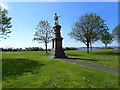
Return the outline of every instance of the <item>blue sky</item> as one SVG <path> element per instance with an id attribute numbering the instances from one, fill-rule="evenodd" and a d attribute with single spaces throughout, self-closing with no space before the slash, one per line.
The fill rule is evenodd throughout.
<path id="1" fill-rule="evenodd" d="M 79 20 L 78 19 L 81 15 L 85 15 L 87 13 L 95 13 L 100 16 L 101 16 L 102 19 L 106 20 L 106 24 L 107 24 L 111 32 L 114 27 L 118 24 L 118 6 L 117 2 L 9 2 L 8 1 L 7 6 L 9 9 L 9 16 L 13 17 L 12 18 L 12 23 L 13 27 L 11 28 L 12 32 L 10 35 L 10 37 L 5 40 L 2 39 L 0 42 L 2 43 L 2 46 L 0 46 L 1 47 L 13 47 L 17 48 L 22 47 L 33 47 L 33 46 L 45 48 L 44 44 L 32 41 L 36 29 L 35 29 L 37 25 L 40 20 L 48 20 L 51 25 L 53 26 L 54 21 L 53 19 L 54 13 L 58 13 L 58 15 L 62 15 L 63 16 L 59 18 L 60 25 L 62 26 L 61 30 L 61 34 L 64 39 L 63 42 L 63 47 L 82 47 L 86 46 L 84 44 L 80 42 L 76 42 L 74 39 L 70 38 L 67 34 L 71 31 L 71 27 L 75 21 Z M 95 43 L 94 42 L 93 46 L 105 46 L 99 41 Z M 109 45 L 112 46 L 117 46 L 117 45 L 116 41 Z M 51 43 L 47 46 L 50 48 L 51 48 Z"/>
<path id="2" fill-rule="evenodd" d="M 7 2 L 115 2 L 119 0 L 117 0 L 5 0 Z M 0 1 L 4 1 L 4 0 L 0 0 Z"/>

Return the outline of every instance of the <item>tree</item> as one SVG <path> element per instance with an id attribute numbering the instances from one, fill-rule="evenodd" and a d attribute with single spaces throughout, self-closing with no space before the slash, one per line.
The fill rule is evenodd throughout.
<path id="1" fill-rule="evenodd" d="M 52 38 L 52 34 L 53 32 L 49 23 L 47 22 L 49 21 L 42 20 L 44 21 L 40 21 L 39 24 L 38 24 L 36 29 L 38 30 L 36 31 L 33 39 L 34 40 L 36 40 L 40 43 L 44 43 L 46 47 L 46 54 L 47 52 L 47 46 L 49 42 L 50 42 Z"/>
<path id="2" fill-rule="evenodd" d="M 102 43 L 106 44 L 105 45 L 106 50 L 107 49 L 107 45 L 112 43 L 113 42 L 113 38 L 112 34 L 108 33 L 110 32 L 105 31 L 102 35 L 101 39 Z"/>
<path id="3" fill-rule="evenodd" d="M 76 21 L 73 25 L 72 30 L 73 31 L 68 34 L 68 35 L 73 38 L 77 40 L 78 41 L 80 41 L 84 43 L 87 47 L 87 51 L 89 54 L 89 49 L 90 43 L 92 46 L 92 42 L 93 43 L 100 39 L 101 34 L 103 30 L 106 30 L 106 24 L 104 22 L 106 21 L 104 20 L 99 16 L 98 16 L 94 13 L 87 13 L 89 14 L 85 14 L 85 15 L 80 17 L 78 20 L 79 21 Z"/>
<path id="4" fill-rule="evenodd" d="M 12 27 L 11 23 L 11 19 L 13 18 L 7 16 L 8 12 L 8 10 L 4 9 L 3 11 L 1 7 L 0 10 L 0 38 L 4 38 L 5 39 L 10 36 L 7 35 L 12 32 L 11 31 L 10 28 Z"/>
<path id="5" fill-rule="evenodd" d="M 120 25 L 118 25 L 113 29 L 112 34 L 115 40 L 119 42 L 117 43 L 120 43 Z"/>

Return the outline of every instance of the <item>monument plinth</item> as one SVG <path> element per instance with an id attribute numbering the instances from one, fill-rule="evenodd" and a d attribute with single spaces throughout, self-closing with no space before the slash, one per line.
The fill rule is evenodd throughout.
<path id="1" fill-rule="evenodd" d="M 62 46 L 62 42 L 63 38 L 61 36 L 61 32 L 60 34 L 61 27 L 58 23 L 58 17 L 56 13 L 54 17 L 55 23 L 53 28 L 54 30 L 54 36 L 52 40 L 52 47 L 51 54 L 53 58 L 66 58 L 63 47 Z"/>

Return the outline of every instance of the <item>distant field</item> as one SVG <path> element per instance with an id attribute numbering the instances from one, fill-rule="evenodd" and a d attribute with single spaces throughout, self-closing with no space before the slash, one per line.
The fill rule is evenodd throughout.
<path id="1" fill-rule="evenodd" d="M 3 52 L 2 57 L 2 66 L 3 78 L 2 76 L 3 81 L 2 83 L 3 88 L 117 88 L 118 86 L 118 74 L 114 74 L 112 73 L 99 70 L 87 67 L 82 66 L 68 62 L 62 61 L 58 59 L 49 59 L 47 58 L 49 54 L 47 54 L 43 51 L 36 52 L 32 51 L 27 51 L 29 52 L 24 51 L 22 52 Z M 113 66 L 117 66 L 116 62 L 110 58 L 109 57 L 110 56 L 111 58 L 111 55 L 107 55 L 102 54 L 98 51 L 98 55 L 96 50 L 89 54 L 91 55 L 88 54 L 84 51 L 66 51 L 67 55 L 71 57 L 78 58 L 89 59 L 93 58 L 93 60 L 110 60 L 105 62 L 115 62 L 112 64 L 113 63 L 109 63 Z M 114 54 L 112 57 L 117 61 L 117 56 Z M 97 59 L 94 59 L 93 56 L 94 55 Z M 101 59 L 97 58 L 98 56 L 100 57 L 101 55 Z M 109 59 L 104 59 L 104 58 L 108 58 L 106 57 L 108 56 Z"/>
<path id="2" fill-rule="evenodd" d="M 118 56 L 120 56 L 120 53 L 119 55 L 118 50 L 110 49 L 106 50 L 102 49 L 104 50 L 100 49 L 97 49 L 90 52 L 91 53 L 86 53 L 86 50 L 80 50 L 66 51 L 66 55 L 71 58 L 72 58 L 83 61 L 95 63 L 104 65 L 114 67 L 118 67 Z"/>

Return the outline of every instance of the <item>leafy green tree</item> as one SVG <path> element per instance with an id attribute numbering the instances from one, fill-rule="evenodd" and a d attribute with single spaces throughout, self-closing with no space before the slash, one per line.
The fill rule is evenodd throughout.
<path id="1" fill-rule="evenodd" d="M 78 21 L 75 22 L 72 28 L 72 33 L 71 31 L 68 35 L 73 38 L 77 40 L 78 41 L 80 41 L 84 43 L 87 47 L 87 51 L 89 54 L 89 48 L 91 43 L 92 46 L 92 42 L 93 43 L 100 39 L 101 34 L 103 30 L 106 30 L 106 24 L 104 22 L 106 21 L 104 20 L 99 16 L 98 16 L 94 13 L 87 13 L 89 14 L 85 14 L 85 15 L 80 17 L 78 20 Z"/>
<path id="2" fill-rule="evenodd" d="M 105 45 L 106 50 L 107 49 L 107 45 L 112 43 L 113 42 L 113 38 L 112 34 L 108 33 L 110 32 L 105 31 L 102 35 L 101 39 L 102 43 L 106 44 Z"/>
<path id="3" fill-rule="evenodd" d="M 36 40 L 40 43 L 44 43 L 46 47 L 46 54 L 47 52 L 47 46 L 48 44 L 52 39 L 53 34 L 52 36 L 53 32 L 49 23 L 47 22 L 49 21 L 42 20 L 44 21 L 40 21 L 39 24 L 38 24 L 36 29 L 38 30 L 36 31 L 33 39 L 34 40 Z"/>
<path id="4" fill-rule="evenodd" d="M 120 43 L 120 25 L 118 25 L 113 29 L 112 34 L 115 40 L 119 42 L 117 43 Z"/>
<path id="5" fill-rule="evenodd" d="M 12 32 L 11 31 L 10 28 L 12 27 L 11 23 L 11 19 L 13 18 L 7 16 L 8 12 L 8 10 L 4 9 L 3 11 L 1 7 L 0 10 L 0 38 L 4 38 L 5 39 L 10 36 L 7 35 Z"/>

